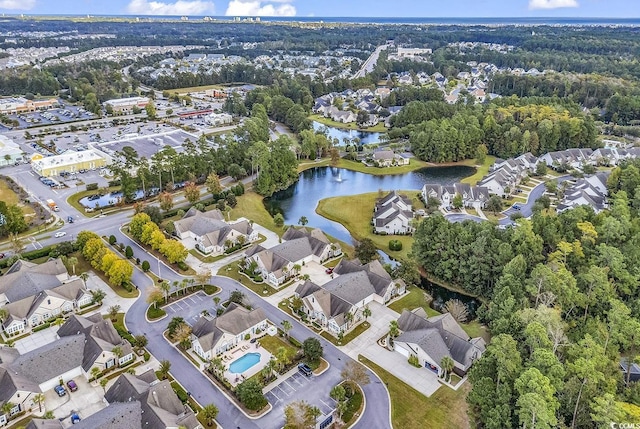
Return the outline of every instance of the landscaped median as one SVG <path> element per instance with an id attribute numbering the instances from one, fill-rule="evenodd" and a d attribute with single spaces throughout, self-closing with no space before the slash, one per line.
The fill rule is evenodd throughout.
<path id="1" fill-rule="evenodd" d="M 233 279 L 260 296 L 269 296 L 277 292 L 277 290 L 265 282 L 258 283 L 254 281 L 248 276 L 240 271 L 239 265 L 239 261 L 234 261 L 218 270 L 218 275 L 225 276 Z"/>
<path id="2" fill-rule="evenodd" d="M 161 283 L 158 288 L 152 289 L 147 297 L 147 302 L 150 304 L 147 310 L 146 317 L 149 321 L 156 321 L 165 317 L 166 313 L 163 307 L 185 298 L 192 294 L 202 291 L 207 295 L 212 296 L 220 292 L 220 288 L 216 286 L 208 284 L 196 284 L 195 279 L 183 279 L 183 282 L 175 282 L 174 288 L 174 292 L 169 293 L 166 289 L 165 284 L 171 286 L 168 282 Z"/>

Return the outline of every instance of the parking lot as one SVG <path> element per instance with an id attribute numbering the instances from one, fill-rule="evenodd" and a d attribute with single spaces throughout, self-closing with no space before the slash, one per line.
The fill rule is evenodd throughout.
<path id="1" fill-rule="evenodd" d="M 314 385 L 316 381 L 315 376 L 308 377 L 297 371 L 296 372 L 276 386 L 264 395 L 274 408 L 283 408 L 290 403 L 295 401 L 301 392 L 316 388 Z M 311 404 L 318 407 L 324 416 L 328 414 L 335 408 L 335 401 L 329 396 L 327 391 L 326 396 Z"/>
<path id="2" fill-rule="evenodd" d="M 181 317 L 192 326 L 198 319 L 205 308 L 210 314 L 215 315 L 216 313 L 212 299 L 202 291 L 198 291 L 197 293 L 186 297 L 167 306 L 164 309 L 169 317 Z"/>
<path id="3" fill-rule="evenodd" d="M 58 124 L 72 121 L 92 119 L 95 115 L 86 111 L 80 107 L 75 106 L 63 105 L 63 107 L 50 109 L 43 111 L 8 115 L 9 119 L 17 120 L 21 129 L 36 126 Z"/>

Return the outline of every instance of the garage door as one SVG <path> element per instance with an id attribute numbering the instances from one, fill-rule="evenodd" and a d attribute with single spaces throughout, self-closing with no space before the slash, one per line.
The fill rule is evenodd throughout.
<path id="1" fill-rule="evenodd" d="M 404 356 L 408 358 L 410 355 L 410 354 L 409 350 L 408 350 L 397 343 L 394 343 L 394 350 L 398 352 Z"/>

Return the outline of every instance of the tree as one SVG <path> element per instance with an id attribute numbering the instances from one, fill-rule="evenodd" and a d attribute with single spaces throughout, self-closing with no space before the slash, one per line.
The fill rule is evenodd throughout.
<path id="1" fill-rule="evenodd" d="M 165 303 L 166 304 L 168 300 L 169 294 L 170 296 L 171 287 L 170 283 L 168 281 L 164 281 L 159 283 L 159 287 L 163 294 Z"/>
<path id="2" fill-rule="evenodd" d="M 535 172 L 536 176 L 543 176 L 547 174 L 547 170 L 548 170 L 547 166 L 545 162 L 538 162 L 536 165 L 536 167 Z"/>
<path id="3" fill-rule="evenodd" d="M 208 176 L 205 182 L 205 186 L 210 194 L 215 197 L 221 193 L 223 188 L 222 187 L 218 176 L 215 172 L 211 172 Z"/>
<path id="4" fill-rule="evenodd" d="M 463 199 L 461 194 L 457 193 L 456 193 L 452 201 L 452 205 L 454 209 L 458 210 L 462 208 L 463 206 Z"/>
<path id="5" fill-rule="evenodd" d="M 368 384 L 370 382 L 370 378 L 366 368 L 361 364 L 353 360 L 349 360 L 344 366 L 341 372 L 341 377 L 343 380 L 353 382 L 361 386 Z"/>
<path id="6" fill-rule="evenodd" d="M 136 335 L 134 338 L 134 343 L 136 347 L 140 348 L 144 348 L 148 344 L 148 340 L 146 336 L 144 335 Z"/>
<path id="7" fill-rule="evenodd" d="M 130 283 L 133 273 L 133 266 L 127 261 L 123 259 L 119 259 L 113 263 L 107 274 L 110 280 L 114 285 L 121 286 L 126 283 Z"/>
<path id="8" fill-rule="evenodd" d="M 362 314 L 365 318 L 365 321 L 371 316 L 372 312 L 369 306 L 365 306 L 362 312 Z"/>
<path id="9" fill-rule="evenodd" d="M 249 379 L 236 386 L 236 395 L 243 405 L 249 409 L 255 411 L 262 409 L 268 403 L 262 392 L 262 386 L 254 379 Z"/>
<path id="10" fill-rule="evenodd" d="M 148 272 L 150 269 L 150 265 L 149 261 L 145 260 L 144 260 L 141 265 L 141 267 L 144 272 Z"/>
<path id="11" fill-rule="evenodd" d="M 116 321 L 117 320 L 117 316 L 121 309 L 121 306 L 117 304 L 113 305 L 108 308 L 108 313 L 112 321 Z"/>
<path id="12" fill-rule="evenodd" d="M 135 239 L 140 240 L 144 226 L 152 221 L 150 217 L 146 212 L 140 212 L 142 213 L 135 214 L 132 218 L 129 224 L 129 232 Z M 80 239 L 80 236 L 77 237 Z"/>
<path id="13" fill-rule="evenodd" d="M 355 255 L 363 264 L 367 264 L 373 260 L 378 258 L 377 248 L 372 240 L 367 238 L 363 238 L 355 247 Z"/>
<path id="14" fill-rule="evenodd" d="M 165 297 L 164 293 L 159 289 L 157 288 L 153 288 L 149 290 L 146 300 L 147 303 L 155 305 L 154 306 L 154 308 L 157 308 L 158 304 L 162 302 L 165 298 Z"/>
<path id="15" fill-rule="evenodd" d="M 18 236 L 19 235 L 13 232 L 9 234 L 9 239 L 10 247 L 11 249 L 14 254 L 19 255 L 26 249 L 26 241 Z"/>
<path id="16" fill-rule="evenodd" d="M 486 159 L 488 152 L 486 145 L 482 144 L 481 144 L 477 146 L 475 156 L 476 164 L 479 165 L 483 165 Z"/>
<path id="17" fill-rule="evenodd" d="M 306 216 L 301 216 L 298 221 L 298 225 L 299 224 L 303 226 L 304 226 L 308 224 L 308 220 Z"/>
<path id="18" fill-rule="evenodd" d="M 343 384 L 338 384 L 331 389 L 330 393 L 330 397 L 332 398 L 337 402 L 341 402 L 345 400 L 346 398 L 346 389 L 341 385 Z"/>
<path id="19" fill-rule="evenodd" d="M 200 197 L 200 193 L 199 189 L 195 183 L 191 181 L 190 181 L 185 184 L 184 191 L 185 197 L 190 204 L 194 204 L 199 201 Z"/>
<path id="20" fill-rule="evenodd" d="M 45 400 L 45 398 L 44 394 L 40 393 L 36 393 L 33 397 L 33 402 L 38 404 L 39 410 L 39 412 L 42 412 L 42 404 Z"/>
<path id="21" fill-rule="evenodd" d="M 106 378 L 102 378 L 99 383 L 102 388 L 103 388 L 103 393 L 106 393 L 106 385 L 108 384 L 109 380 L 109 379 L 105 377 Z"/>
<path id="22" fill-rule="evenodd" d="M 440 364 L 440 366 L 444 373 L 443 377 L 448 381 L 450 380 L 450 374 L 452 371 L 455 365 L 453 359 L 449 356 L 445 356 L 441 359 Z"/>
<path id="23" fill-rule="evenodd" d="M 218 414 L 219 410 L 214 404 L 209 404 L 205 406 L 204 406 L 201 411 L 203 414 L 203 416 L 206 421 L 207 426 L 212 426 Z"/>
<path id="24" fill-rule="evenodd" d="M 315 427 L 316 419 L 312 410 L 313 407 L 303 400 L 299 400 L 291 403 L 286 406 L 284 410 L 285 420 L 285 429 L 311 429 Z"/>
<path id="25" fill-rule="evenodd" d="M 102 302 L 106 296 L 106 294 L 103 290 L 99 289 L 94 289 L 96 290 L 91 290 L 90 292 L 92 296 L 92 304 L 102 304 Z"/>
<path id="26" fill-rule="evenodd" d="M 156 108 L 154 103 L 152 102 L 154 101 L 149 101 L 145 107 L 146 113 L 148 118 L 152 120 L 156 119 Z"/>
<path id="27" fill-rule="evenodd" d="M 454 319 L 458 322 L 466 322 L 469 316 L 469 312 L 467 306 L 461 301 L 457 299 L 450 299 L 445 303 L 444 308 L 447 312 L 451 314 Z"/>
<path id="28" fill-rule="evenodd" d="M 177 263 L 184 262 L 188 254 L 188 251 L 182 243 L 176 240 L 172 239 L 166 240 L 166 238 L 161 246 L 160 250 L 170 263 Z"/>
<path id="29" fill-rule="evenodd" d="M 160 208 L 166 212 L 172 209 L 174 204 L 173 199 L 173 197 L 171 193 L 165 191 L 160 194 L 158 198 L 159 198 L 159 202 Z"/>
<path id="30" fill-rule="evenodd" d="M 159 364 L 159 366 L 158 371 L 161 379 L 166 379 L 170 371 L 171 366 L 171 362 L 168 360 L 161 360 Z"/>
<path id="31" fill-rule="evenodd" d="M 501 211 L 503 206 L 502 201 L 500 197 L 496 195 L 492 195 L 487 202 L 486 207 L 486 209 L 493 213 L 494 215 Z"/>
<path id="32" fill-rule="evenodd" d="M 0 323 L 4 322 L 8 317 L 9 315 L 9 311 L 5 308 L 0 308 Z"/>
<path id="33" fill-rule="evenodd" d="M 337 167 L 338 164 L 340 160 L 340 153 L 338 149 L 339 148 L 333 147 L 330 150 L 330 165 L 333 167 Z"/>
<path id="34" fill-rule="evenodd" d="M 427 197 L 426 206 L 426 210 L 428 214 L 431 214 L 437 211 L 438 211 L 439 208 L 441 204 L 441 202 L 438 198 L 430 196 Z"/>
<path id="35" fill-rule="evenodd" d="M 70 256 L 72 257 L 67 257 L 66 260 L 67 264 L 71 266 L 73 275 L 77 275 L 76 274 L 75 268 L 78 262 L 78 259 L 75 257 Z"/>
<path id="36" fill-rule="evenodd" d="M 290 321 L 285 319 L 281 323 L 282 329 L 286 336 L 288 337 L 288 334 L 289 332 L 293 327 Z"/>
<path id="37" fill-rule="evenodd" d="M 398 336 L 399 335 L 399 331 L 398 322 L 395 320 L 391 320 L 390 323 L 389 332 L 389 336 L 392 338 L 394 338 Z"/>
<path id="38" fill-rule="evenodd" d="M 229 302 L 238 303 L 236 304 L 243 305 L 244 303 L 245 297 L 244 293 L 238 290 L 233 290 L 235 291 L 232 291 L 229 298 Z"/>
<path id="39" fill-rule="evenodd" d="M 313 363 L 317 363 L 322 356 L 323 352 L 323 349 L 321 345 L 320 341 L 312 337 L 308 337 L 303 343 L 302 348 L 305 356 L 309 362 Z"/>
<path id="40" fill-rule="evenodd" d="M 132 246 L 127 245 L 125 249 L 125 256 L 129 259 L 131 259 L 133 256 L 134 255 L 133 250 L 131 247 Z"/>
<path id="41" fill-rule="evenodd" d="M 111 351 L 114 355 L 116 357 L 117 365 L 118 367 L 120 364 L 120 359 L 123 355 L 123 349 L 119 346 L 115 346 Z"/>
<path id="42" fill-rule="evenodd" d="M 274 217 L 274 223 L 276 227 L 282 228 L 284 225 L 284 218 L 282 214 L 280 213 L 276 213 L 276 214 Z"/>

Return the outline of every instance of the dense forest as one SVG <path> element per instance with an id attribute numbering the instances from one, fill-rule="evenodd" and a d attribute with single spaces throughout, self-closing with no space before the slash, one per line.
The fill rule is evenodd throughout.
<path id="1" fill-rule="evenodd" d="M 619 360 L 634 361 L 640 351 L 640 289 L 640 161 L 633 161 L 614 169 L 610 177 L 611 210 L 598 214 L 584 206 L 555 215 L 548 212 L 539 203 L 531 220 L 520 220 L 517 227 L 501 230 L 489 223 L 450 223 L 441 216 L 432 216 L 422 221 L 417 228 L 413 252 L 418 262 L 431 275 L 481 297 L 484 303 L 478 313 L 480 319 L 489 326 L 493 337 L 483 358 L 473 366 L 469 376 L 473 386 L 468 398 L 472 418 L 477 428 L 556 427 L 591 428 L 617 421 L 640 422 L 640 385 L 631 382 L 618 365 Z"/>

